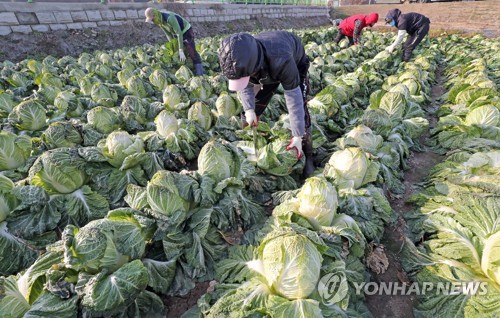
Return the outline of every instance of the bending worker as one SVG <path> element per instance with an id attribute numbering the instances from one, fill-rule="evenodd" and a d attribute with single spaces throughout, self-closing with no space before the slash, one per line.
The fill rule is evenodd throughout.
<path id="1" fill-rule="evenodd" d="M 421 14 L 413 12 L 402 14 L 399 9 L 392 9 L 387 14 L 385 19 L 386 23 L 398 29 L 398 33 L 394 43 L 385 49 L 390 53 L 392 53 L 396 47 L 401 43 L 405 35 L 409 35 L 403 46 L 403 54 L 402 58 L 407 63 L 410 59 L 413 51 L 423 38 L 428 34 L 430 26 L 430 20 L 425 16 Z"/>
<path id="2" fill-rule="evenodd" d="M 339 32 L 337 36 L 333 42 L 338 43 L 347 35 L 349 42 L 349 46 L 360 43 L 362 29 L 368 26 L 371 27 L 377 22 L 379 17 L 377 13 L 371 13 L 366 16 L 362 14 L 355 15 L 347 18 L 343 20 L 338 24 L 338 28 Z"/>
<path id="3" fill-rule="evenodd" d="M 302 44 L 298 37 L 289 32 L 281 31 L 269 31 L 253 36 L 247 33 L 238 33 L 225 38 L 221 43 L 219 50 L 219 60 L 222 72 L 229 80 L 228 90 L 237 91 L 245 111 L 242 120 L 243 126 L 250 125 L 257 126 L 259 116 L 263 113 L 280 84 L 283 86 L 286 105 L 289 114 L 292 137 L 287 149 L 295 149 L 298 160 L 305 154 L 306 164 L 303 173 L 304 178 L 310 176 L 314 171 L 310 116 L 306 104 L 309 90 L 308 75 L 309 61 Z"/>
<path id="4" fill-rule="evenodd" d="M 195 71 L 195 75 L 200 76 L 204 74 L 204 71 L 200 56 L 196 50 L 194 39 L 194 33 L 189 22 L 179 15 L 173 12 L 161 12 L 152 8 L 148 8 L 145 10 L 146 22 L 153 23 L 161 28 L 164 32 L 169 42 L 174 38 L 177 38 L 179 50 L 179 57 L 181 62 L 185 62 L 186 58 L 184 52 L 184 48 L 185 48 L 194 65 Z"/>

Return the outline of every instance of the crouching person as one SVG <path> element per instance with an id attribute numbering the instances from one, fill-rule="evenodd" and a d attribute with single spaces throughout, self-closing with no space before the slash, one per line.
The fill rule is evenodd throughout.
<path id="1" fill-rule="evenodd" d="M 295 149 L 298 160 L 305 154 L 306 162 L 302 177 L 306 178 L 312 174 L 314 170 L 310 115 L 307 108 L 307 95 L 309 91 L 308 75 L 309 61 L 299 38 L 289 32 L 281 31 L 262 32 L 255 36 L 245 33 L 233 34 L 222 41 L 219 50 L 219 60 L 222 72 L 229 80 L 228 90 L 237 91 L 242 102 L 244 110 L 243 125 L 257 125 L 259 116 L 263 113 L 281 83 L 283 87 L 287 109 L 289 114 L 292 137 L 287 149 Z"/>
<path id="2" fill-rule="evenodd" d="M 396 47 L 400 44 L 405 36 L 408 35 L 407 41 L 403 44 L 403 53 L 402 57 L 403 61 L 408 62 L 411 58 L 412 52 L 429 32 L 430 24 L 430 20 L 425 16 L 421 14 L 413 12 L 402 14 L 399 9 L 392 9 L 387 14 L 385 19 L 386 23 L 398 29 L 398 33 L 394 42 L 385 49 L 390 53 L 392 53 Z"/>
<path id="3" fill-rule="evenodd" d="M 169 42 L 173 39 L 176 38 L 178 42 L 180 62 L 185 62 L 186 58 L 184 52 L 185 49 L 194 65 L 195 71 L 195 75 L 200 76 L 204 74 L 204 71 L 200 56 L 196 50 L 194 39 L 194 33 L 189 22 L 179 15 L 173 12 L 161 12 L 152 8 L 148 8 L 145 10 L 146 22 L 153 23 L 161 28 L 164 32 Z"/>

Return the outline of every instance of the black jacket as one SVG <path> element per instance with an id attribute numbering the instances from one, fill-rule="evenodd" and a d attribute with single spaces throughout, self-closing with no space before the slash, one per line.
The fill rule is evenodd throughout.
<path id="1" fill-rule="evenodd" d="M 219 50 L 219 60 L 222 71 L 229 79 L 236 79 L 250 75 L 250 82 L 263 85 L 275 83 L 281 83 L 285 90 L 290 90 L 300 86 L 300 79 L 305 77 L 309 66 L 309 62 L 303 46 L 299 38 L 289 32 L 281 31 L 271 31 L 269 32 L 263 32 L 255 36 L 245 33 L 238 33 L 224 39 Z"/>
<path id="2" fill-rule="evenodd" d="M 399 9 L 392 9 L 387 13 L 386 19 L 389 18 L 393 19 L 396 23 L 396 27 L 400 30 L 406 30 L 408 34 L 412 35 L 423 26 L 430 23 L 430 20 L 425 16 L 421 14 L 413 12 L 402 14 Z"/>

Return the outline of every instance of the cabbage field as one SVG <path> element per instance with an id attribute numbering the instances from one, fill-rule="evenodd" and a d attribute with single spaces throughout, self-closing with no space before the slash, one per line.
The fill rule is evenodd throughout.
<path id="1" fill-rule="evenodd" d="M 500 317 L 500 54 L 500 39 L 446 35 L 425 41 L 418 47 L 411 62 L 401 63 L 400 54 L 389 54 L 383 49 L 393 41 L 394 33 L 365 32 L 362 45 L 347 47 L 347 42 L 333 43 L 337 30 L 331 29 L 293 31 L 301 38 L 311 61 L 310 73 L 311 95 L 308 104 L 313 124 L 313 144 L 317 168 L 313 177 L 301 180 L 304 161 L 285 149 L 291 136 L 283 91 L 276 93 L 258 125 L 255 148 L 252 129 L 241 129 L 239 114 L 242 108 L 236 94 L 227 91 L 227 81 L 219 71 L 217 51 L 222 37 L 206 38 L 197 41 L 207 75 L 193 76 L 192 65 L 181 65 L 176 48 L 168 45 L 151 45 L 39 60 L 27 59 L 15 64 L 5 60 L 0 67 L 0 317 L 166 317 L 165 298 L 186 295 L 202 282 L 210 282 L 209 290 L 182 317 L 304 317 L 372 317 L 362 293 L 356 293 L 356 285 L 373 280 L 373 270 L 367 259 L 384 234 L 384 229 L 399 218 L 389 202 L 405 194 L 404 173 L 409 170 L 412 153 L 431 150 L 446 158 L 431 169 L 416 193 L 407 199 L 415 208 L 405 216 L 406 241 L 398 256 L 412 283 L 482 282 L 487 293 L 421 294 L 412 313 L 417 317 Z M 444 95 L 439 97 L 439 110 L 430 111 L 431 93 L 438 72 L 444 76 Z M 336 278 L 336 293 L 325 296 L 324 276 Z"/>

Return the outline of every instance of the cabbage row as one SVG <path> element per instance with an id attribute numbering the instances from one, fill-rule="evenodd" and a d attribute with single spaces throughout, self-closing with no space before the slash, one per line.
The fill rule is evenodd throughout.
<path id="1" fill-rule="evenodd" d="M 468 41 L 452 36 L 442 47 L 446 62 L 447 91 L 442 97 L 444 104 L 439 111 L 439 122 L 432 131 L 436 150 L 446 153 L 446 160 L 433 168 L 422 192 L 412 197 L 410 201 L 418 206 L 417 210 L 406 216 L 411 231 L 403 253 L 404 266 L 417 282 L 458 284 L 462 288 L 458 293 L 447 295 L 424 294 L 414 313 L 420 317 L 433 317 L 440 315 L 462 317 L 497 317 L 500 312 L 499 240 L 500 202 L 499 174 L 500 160 L 500 126 L 498 80 L 498 41 L 492 41 L 480 47 L 473 45 L 482 39 L 478 36 Z M 463 289 L 466 283 L 476 283 L 476 289 Z"/>
<path id="2" fill-rule="evenodd" d="M 314 127 L 313 141 L 319 170 L 303 184 L 300 175 L 304 162 L 285 149 L 290 135 L 282 90 L 275 95 L 258 128 L 256 149 L 251 129 L 241 129 L 239 99 L 227 92 L 226 79 L 218 73 L 218 37 L 199 41 L 199 51 L 208 75 L 195 78 L 188 66 L 179 64 L 177 50 L 170 46 L 145 46 L 57 59 L 50 56 L 41 61 L 26 60 L 16 64 L 4 61 L 0 81 L 0 147 L 0 297 L 0 316 L 17 317 L 164 317 L 165 309 L 161 296 L 187 294 L 197 282 L 216 281 L 214 292 L 206 293 L 185 317 L 244 316 L 311 317 L 370 316 L 361 296 L 355 293 L 354 283 L 369 281 L 366 258 L 394 215 L 385 195 L 402 194 L 401 170 L 406 169 L 410 149 L 419 150 L 418 138 L 428 125 L 421 107 L 428 103 L 441 44 L 453 51 L 455 47 L 442 39 L 418 50 L 421 55 L 414 63 L 400 64 L 400 58 L 381 51 L 392 39 L 392 35 L 367 32 L 363 50 L 358 46 L 344 48 L 331 42 L 337 30 L 331 29 L 298 32 L 312 61 L 310 73 L 313 90 L 309 106 Z M 345 297 L 325 302 L 317 287 L 319 278 L 326 274 L 337 275 Z M 495 81 L 496 69 L 485 63 L 470 68 L 484 70 Z"/>
<path id="3" fill-rule="evenodd" d="M 392 174 L 404 168 L 410 148 L 418 148 L 418 138 L 428 125 L 426 120 L 417 116 L 424 116 L 419 104 L 427 102 L 439 51 L 435 46 L 427 52 L 415 63 L 408 63 L 397 70 L 398 75 L 386 77 L 380 90 L 374 91 L 369 99 L 372 103 L 362 111 L 359 117 L 352 119 L 353 128 L 348 130 L 335 141 L 334 151 L 323 169 L 318 169 L 316 176 L 310 178 L 297 190 L 276 192 L 273 196 L 275 208 L 265 225 L 249 231 L 244 236 L 244 244 L 231 247 L 227 258 L 217 264 L 215 290 L 202 296 L 195 307 L 182 317 L 265 317 L 371 317 L 363 303 L 364 295 L 355 293 L 355 284 L 368 281 L 367 260 L 373 247 L 372 243 L 380 240 L 385 224 L 393 220 L 394 214 L 385 195 L 382 185 L 390 179 L 401 181 L 401 175 Z M 349 76 L 358 87 L 351 90 L 349 99 L 359 92 L 359 86 L 367 83 L 358 78 L 366 63 L 373 67 L 374 76 L 384 77 L 376 71 L 384 66 L 392 65 L 394 58 L 383 52 L 373 59 L 361 64 L 353 74 L 340 75 L 339 80 Z M 342 297 L 336 298 L 333 294 L 326 298 L 321 288 L 322 279 L 326 275 L 337 277 L 336 292 Z M 384 117 L 389 125 L 372 125 L 383 134 L 376 133 L 362 122 L 374 123 L 372 116 Z M 332 83 L 324 89 L 339 90 L 339 86 Z M 333 113 L 326 117 L 334 122 L 338 120 Z M 317 102 L 320 92 L 310 103 Z M 359 107 L 355 103 L 349 107 L 353 109 Z M 317 116 L 312 106 L 313 116 Z"/>
<path id="4" fill-rule="evenodd" d="M 2 71 L 2 152 L 1 275 L 20 274 L 2 279 L 2 315 L 75 315 L 78 311 L 90 316 L 111 315 L 160 315 L 164 310 L 158 294 L 183 295 L 194 287 L 194 282 L 210 279 L 214 274 L 214 261 L 224 256 L 231 235 L 245 230 L 258 221 L 263 221 L 263 207 L 257 204 L 247 192 L 247 187 L 263 187 L 265 182 L 252 182 L 252 175 L 283 166 L 274 162 L 271 167 L 265 162 L 270 155 L 262 154 L 259 165 L 252 165 L 246 158 L 243 151 L 232 144 L 248 133 L 240 129 L 237 115 L 241 106 L 234 97 L 224 92 L 225 79 L 216 74 L 216 65 L 211 65 L 211 76 L 194 78 L 186 66 L 179 66 L 169 47 L 145 47 L 60 58 L 47 57 L 43 61 L 27 60 L 17 64 L 5 62 Z M 276 170 L 275 175 L 288 176 L 302 164 L 283 148 L 287 136 L 281 141 L 275 136 L 261 141 L 278 145 L 276 152 L 288 164 L 283 171 Z M 216 63 L 217 38 L 202 43 L 201 53 L 207 64 Z M 277 180 L 277 186 L 284 189 L 297 188 L 295 179 L 289 177 L 289 185 Z M 227 135 L 229 141 L 218 139 Z M 181 170 L 189 166 L 195 170 Z"/>

